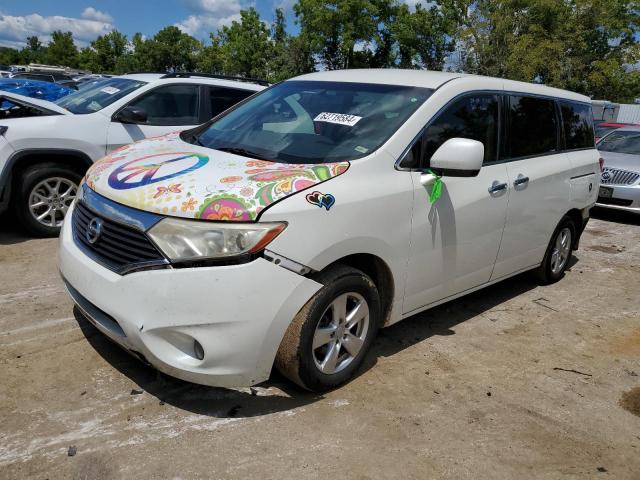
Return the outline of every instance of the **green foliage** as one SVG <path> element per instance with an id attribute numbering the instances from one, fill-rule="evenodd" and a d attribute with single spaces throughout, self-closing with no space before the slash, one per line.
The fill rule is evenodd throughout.
<path id="1" fill-rule="evenodd" d="M 640 61 L 637 46 L 638 21 L 640 17 L 640 2 L 625 0 L 504 0 L 499 2 L 491 0 L 454 0 L 458 10 L 461 69 L 469 72 L 545 84 L 615 101 L 629 101 L 640 92 L 637 73 L 627 71 L 627 65 L 633 65 Z"/>
<path id="2" fill-rule="evenodd" d="M 257 11 L 252 7 L 247 10 L 241 11 L 241 21 L 233 21 L 230 26 L 224 26 L 219 33 L 224 69 L 228 74 L 260 78 L 266 78 L 268 73 L 267 61 L 271 57 L 272 47 L 269 37 L 269 30 L 266 24 L 262 22 Z"/>
<path id="3" fill-rule="evenodd" d="M 355 59 L 356 45 L 360 46 L 372 42 L 377 31 L 378 22 L 379 6 L 383 4 L 389 5 L 391 0 L 380 1 L 362 0 L 299 0 L 294 6 L 294 11 L 299 20 L 301 28 L 301 36 L 310 47 L 313 52 L 319 56 L 326 69 L 330 70 L 348 68 L 352 67 Z"/>
<path id="4" fill-rule="evenodd" d="M 144 55 L 148 58 L 150 69 L 154 71 L 181 70 L 189 71 L 193 70 L 197 62 L 197 58 L 202 48 L 202 44 L 188 34 L 184 33 L 178 28 L 174 26 L 168 26 L 159 31 L 153 38 L 141 44 Z"/>
<path id="5" fill-rule="evenodd" d="M 73 67 L 78 67 L 78 52 L 74 43 L 73 37 L 71 32 L 54 31 L 52 34 L 52 39 L 48 46 L 44 55 L 44 61 L 49 64 L 54 65 L 63 65 Z"/>

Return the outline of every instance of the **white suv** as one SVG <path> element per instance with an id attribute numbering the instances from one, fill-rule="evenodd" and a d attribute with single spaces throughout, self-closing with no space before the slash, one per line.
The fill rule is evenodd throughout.
<path id="1" fill-rule="evenodd" d="M 266 83 L 251 79 L 187 73 L 165 74 L 151 74 L 145 73 L 109 78 L 94 82 L 53 103 L 0 91 L 0 213 L 11 204 L 23 226 L 32 234 L 43 236 L 57 235 L 65 214 L 77 191 L 77 187 L 87 168 L 96 160 L 115 149 L 139 140 L 193 127 L 202 123 L 264 87 Z"/>
<path id="2" fill-rule="evenodd" d="M 74 301 L 100 331 L 166 373 L 198 383 L 225 386 L 249 385 L 267 379 L 274 365 L 297 384 L 312 390 L 324 390 L 345 383 L 359 367 L 379 328 L 524 271 L 535 270 L 543 283 L 559 281 L 568 265 L 597 197 L 600 171 L 599 156 L 595 148 L 590 99 L 576 93 L 502 79 L 437 72 L 356 70 L 313 73 L 277 84 L 196 129 L 136 143 L 100 160 L 91 169 L 60 235 L 59 268 Z"/>

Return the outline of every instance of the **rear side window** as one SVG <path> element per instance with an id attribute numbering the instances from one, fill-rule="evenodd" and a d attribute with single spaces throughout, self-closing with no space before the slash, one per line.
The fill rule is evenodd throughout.
<path id="1" fill-rule="evenodd" d="M 427 129 L 425 133 L 425 153 L 424 158 L 428 161 L 435 152 L 446 140 L 457 137 L 472 139 L 482 142 L 485 148 L 484 153 L 484 163 L 495 161 L 497 152 L 498 124 L 498 96 L 490 94 L 484 94 L 464 97 L 456 101 L 435 119 Z"/>
<path id="2" fill-rule="evenodd" d="M 142 97 L 131 102 L 129 105 L 144 109 L 147 114 L 147 120 L 146 124 L 150 125 L 167 126 L 187 126 L 199 124 L 199 85 L 167 85 L 153 90 L 143 95 Z"/>
<path id="3" fill-rule="evenodd" d="M 509 105 L 508 112 L 508 132 L 505 151 L 505 158 L 515 158 L 548 154 L 558 151 L 558 128 L 555 109 L 555 104 L 553 100 L 535 97 L 510 95 L 508 99 Z"/>
<path id="4" fill-rule="evenodd" d="M 213 117 L 224 111 L 255 92 L 248 90 L 234 89 L 218 87 L 210 87 L 209 91 L 211 110 L 211 116 Z"/>
<path id="5" fill-rule="evenodd" d="M 571 102 L 560 102 L 566 148 L 570 150 L 575 149 L 590 148 L 594 148 L 595 138 L 593 123 L 593 116 L 591 107 L 589 105 Z"/>

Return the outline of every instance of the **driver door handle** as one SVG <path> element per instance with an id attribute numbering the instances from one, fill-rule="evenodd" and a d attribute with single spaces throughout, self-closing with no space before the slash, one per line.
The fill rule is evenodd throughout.
<path id="1" fill-rule="evenodd" d="M 501 191 L 506 190 L 508 186 L 507 183 L 499 183 L 496 181 L 488 188 L 488 192 L 492 194 Z"/>

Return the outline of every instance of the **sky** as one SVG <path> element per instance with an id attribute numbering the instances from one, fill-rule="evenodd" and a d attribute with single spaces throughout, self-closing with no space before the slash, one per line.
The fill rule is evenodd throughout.
<path id="1" fill-rule="evenodd" d="M 215 31 L 222 26 L 238 19 L 240 10 L 252 6 L 258 10 L 262 19 L 272 23 L 276 7 L 282 7 L 287 14 L 288 28 L 293 34 L 297 32 L 292 6 L 296 0 L 0 0 L 0 46 L 23 48 L 27 36 L 36 35 L 45 43 L 50 39 L 51 32 L 55 30 L 72 31 L 77 45 L 81 47 L 87 46 L 91 41 L 115 28 L 124 33 L 130 38 L 137 32 L 149 37 L 165 26 L 176 25 L 184 31 L 201 40 L 207 40 L 209 31 Z"/>
<path id="2" fill-rule="evenodd" d="M 292 7 L 296 0 L 0 0 L 0 46 L 23 48 L 27 36 L 37 35 L 44 44 L 49 41 L 51 32 L 55 30 L 72 31 L 77 46 L 84 47 L 100 35 L 107 33 L 114 28 L 124 33 L 130 38 L 138 31 L 149 38 L 164 26 L 175 25 L 200 40 L 208 40 L 209 32 L 216 31 L 222 26 L 238 19 L 240 10 L 252 6 L 257 9 L 262 19 L 269 23 L 273 21 L 275 8 L 284 8 L 289 32 L 294 34 L 298 32 Z M 413 7 L 418 2 L 428 3 L 428 0 L 400 0 Z"/>

